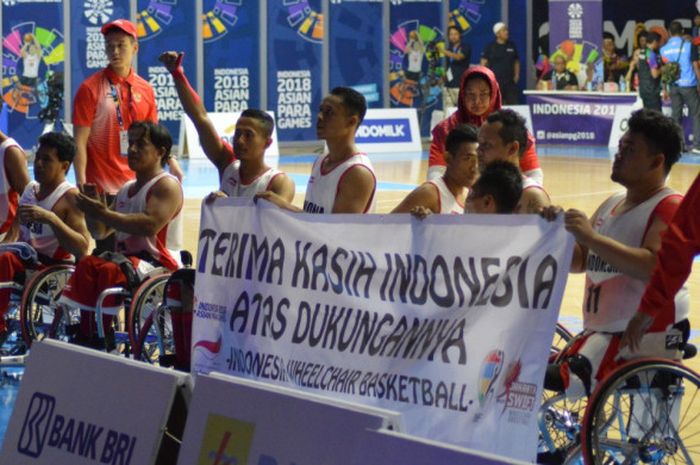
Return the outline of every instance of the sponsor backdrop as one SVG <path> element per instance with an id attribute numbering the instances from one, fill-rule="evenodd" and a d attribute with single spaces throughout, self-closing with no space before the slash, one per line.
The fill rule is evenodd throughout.
<path id="1" fill-rule="evenodd" d="M 430 133 L 430 122 L 433 110 L 441 108 L 441 83 L 444 76 L 444 63 L 440 54 L 440 49 L 444 49 L 444 41 L 441 0 L 421 0 L 409 2 L 398 1 L 391 2 L 390 11 L 390 33 L 389 80 L 391 107 L 404 108 L 416 108 L 422 135 L 426 138 Z"/>
<path id="2" fill-rule="evenodd" d="M 555 51 L 551 56 L 564 55 L 567 61 L 567 68 L 578 76 L 584 83 L 587 68 L 591 65 L 595 70 L 593 88 L 602 87 L 603 77 L 603 66 L 601 49 L 602 41 L 602 16 L 603 0 L 550 0 L 549 5 L 550 31 L 550 49 Z"/>
<path id="3" fill-rule="evenodd" d="M 204 105 L 213 112 L 239 112 L 251 107 L 256 108 L 260 106 L 259 28 L 260 2 L 253 0 L 205 0 L 202 21 L 204 76 Z"/>
<path id="4" fill-rule="evenodd" d="M 322 61 L 321 57 L 324 34 L 324 23 L 321 11 L 321 0 L 277 1 L 268 1 L 268 107 L 275 113 L 278 132 L 282 140 L 316 140 L 315 127 L 315 115 L 321 101 Z"/>
<path id="5" fill-rule="evenodd" d="M 8 110 L 8 127 L 11 134 L 22 146 L 31 148 L 44 127 L 42 120 L 50 103 L 49 94 L 52 87 L 61 93 L 63 87 L 64 63 L 67 53 L 63 35 L 63 8 L 60 0 L 26 1 L 2 2 L 2 53 L 3 57 L 2 76 L 2 99 Z"/>
<path id="6" fill-rule="evenodd" d="M 169 129 L 177 145 L 182 109 L 172 77 L 165 67 L 157 59 L 164 50 L 181 51 L 192 58 L 183 62 L 186 75 L 194 77 L 196 64 L 194 59 L 196 46 L 195 37 L 197 15 L 193 13 L 193 6 L 191 0 L 138 0 L 137 27 L 140 46 L 138 55 L 139 74 L 153 86 L 155 92 L 159 121 Z"/>
<path id="7" fill-rule="evenodd" d="M 330 23 L 329 34 L 329 89 L 342 85 L 350 85 L 365 96 L 369 108 L 382 108 L 384 104 L 383 87 L 383 48 L 377 44 L 382 44 L 384 39 L 383 23 L 377 19 L 383 16 L 383 0 L 357 0 L 353 2 L 331 2 L 329 8 Z"/>
<path id="8" fill-rule="evenodd" d="M 107 58 L 104 51 L 104 38 L 101 32 L 101 27 L 108 22 L 121 18 L 129 18 L 130 0 L 113 0 L 109 2 L 79 1 L 68 4 L 70 11 L 71 42 L 70 46 L 71 68 L 71 99 L 74 97 L 81 83 L 88 77 L 107 66 Z"/>
<path id="9" fill-rule="evenodd" d="M 193 339 L 193 370 L 202 373 L 217 371 L 401 412 L 408 433 L 526 460 L 534 460 L 537 440 L 536 414 L 540 401 L 544 371 L 571 257 L 572 239 L 559 222 L 549 223 L 533 215 L 434 216 L 420 222 L 405 215 L 375 215 L 338 218 L 332 215 L 293 214 L 265 205 L 255 207 L 250 199 L 222 199 L 215 210 L 203 203 L 197 269 Z M 466 245 L 464 237 L 481 238 Z"/>
<path id="10" fill-rule="evenodd" d="M 598 93 L 570 95 L 544 92 L 527 92 L 527 102 L 530 107 L 534 132 L 538 143 L 549 144 L 600 145 L 608 145 L 613 121 L 618 105 L 632 105 L 637 99 L 636 94 L 606 94 Z"/>

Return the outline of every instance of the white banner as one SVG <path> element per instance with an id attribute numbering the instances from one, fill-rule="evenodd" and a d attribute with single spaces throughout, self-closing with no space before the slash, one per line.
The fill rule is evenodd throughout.
<path id="1" fill-rule="evenodd" d="M 344 400 L 358 402 L 402 412 L 407 433 L 527 460 L 534 460 L 537 440 L 536 417 L 544 371 L 571 259 L 572 239 L 560 222 L 548 223 L 535 215 L 434 215 L 421 222 L 406 215 L 326 215 L 292 214 L 263 203 L 255 207 L 250 199 L 223 199 L 210 206 L 203 204 L 197 269 L 193 353 L 193 370 L 201 372 L 217 371 L 298 388 Z"/>

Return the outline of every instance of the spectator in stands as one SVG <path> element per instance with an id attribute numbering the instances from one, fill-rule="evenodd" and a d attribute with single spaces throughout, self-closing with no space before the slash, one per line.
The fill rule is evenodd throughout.
<path id="1" fill-rule="evenodd" d="M 661 68 L 660 57 L 658 53 L 660 42 L 660 36 L 654 32 L 643 32 L 640 35 L 640 45 L 644 42 L 644 46 L 637 49 L 634 53 L 627 76 L 627 80 L 631 82 L 633 70 L 637 70 L 638 76 L 638 91 L 643 103 L 644 108 L 661 111 L 662 107 L 661 96 Z M 641 40 L 642 36 L 645 40 Z"/>
<path id="2" fill-rule="evenodd" d="M 627 59 L 624 55 L 619 55 L 615 47 L 614 37 L 611 33 L 605 32 L 603 35 L 603 57 L 604 79 L 607 82 L 619 83 L 620 77 L 624 77 L 629 66 Z"/>
<path id="3" fill-rule="evenodd" d="M 217 169 L 220 182 L 219 189 L 209 196 L 208 200 L 223 196 L 240 197 L 253 197 L 255 194 L 269 190 L 279 195 L 289 202 L 293 200 L 295 189 L 294 182 L 284 173 L 267 165 L 265 161 L 265 151 L 272 142 L 272 132 L 274 128 L 274 122 L 268 114 L 256 109 L 246 109 L 237 121 L 232 146 L 219 136 L 201 100 L 190 84 L 182 68 L 183 53 L 169 51 L 160 55 L 160 60 L 172 74 L 176 89 L 184 110 L 195 126 L 204 153 Z"/>
<path id="4" fill-rule="evenodd" d="M 91 345 L 96 342 L 94 338 L 96 329 L 94 314 L 97 298 L 105 288 L 115 286 L 131 287 L 135 283 L 128 281 L 135 277 L 141 278 L 159 266 L 174 272 L 180 265 L 179 251 L 181 247 L 178 237 L 182 232 L 181 216 L 183 201 L 182 186 L 176 178 L 164 171 L 172 146 L 172 138 L 164 126 L 148 121 L 132 123 L 128 131 L 129 141 L 128 160 L 129 168 L 135 172 L 136 179 L 125 183 L 117 193 L 115 200 L 110 206 L 106 204 L 104 194 L 100 195 L 88 186 L 84 186 L 77 200 L 79 208 L 85 212 L 89 227 L 95 238 L 102 238 L 107 235 L 115 234 L 115 249 L 100 256 L 88 256 L 79 261 L 74 272 L 63 291 L 60 302 L 81 309 L 79 340 Z M 120 305 L 113 296 L 106 300 L 103 307 L 107 313 L 116 311 Z M 105 317 L 105 334 L 109 334 L 110 317 Z M 126 274 L 125 267 L 132 271 Z"/>
<path id="5" fill-rule="evenodd" d="M 673 21 L 670 25 L 669 30 L 671 37 L 661 49 L 660 53 L 666 71 L 662 70 L 662 74 L 674 68 L 679 67 L 678 79 L 670 82 L 670 94 L 673 119 L 682 127 L 682 111 L 684 104 L 688 107 L 689 116 L 693 119 L 693 141 L 694 145 L 691 149 L 692 154 L 700 154 L 700 98 L 698 94 L 698 87 L 700 80 L 700 69 L 697 50 L 691 43 L 682 39 L 683 28 L 679 21 Z"/>
<path id="6" fill-rule="evenodd" d="M 477 152 L 478 142 L 477 130 L 472 125 L 463 125 L 451 130 L 447 137 L 445 158 L 447 163 L 445 174 L 424 183 L 407 195 L 391 213 L 408 213 L 416 207 L 421 205 L 436 214 L 462 214 L 464 210 L 464 203 L 467 192 L 475 180 L 478 174 Z"/>
<path id="7" fill-rule="evenodd" d="M 444 158 L 446 136 L 452 129 L 463 124 L 470 124 L 478 128 L 482 125 L 490 113 L 501 109 L 501 92 L 497 81 L 492 71 L 485 67 L 477 65 L 469 68 L 462 77 L 458 102 L 457 111 L 446 119 L 439 123 L 432 131 L 432 142 L 430 148 L 428 175 L 428 180 L 442 176 L 445 170 L 446 162 Z M 520 161 L 520 169 L 528 176 L 541 182 L 543 177 L 535 149 L 535 138 L 528 133 L 527 147 Z"/>
<path id="8" fill-rule="evenodd" d="M 83 213 L 77 206 L 78 188 L 66 181 L 66 175 L 75 156 L 76 146 L 73 138 L 63 133 L 51 132 L 41 135 L 34 159 L 34 172 L 35 180 L 27 184 L 19 201 L 18 213 L 14 220 L 18 238 L 7 237 L 0 249 L 0 271 L 0 282 L 24 282 L 25 272 L 30 269 L 40 269 L 52 264 L 71 262 L 87 253 L 90 239 Z M 2 289 L 0 293 L 0 346 L 4 341 L 8 333 L 5 318 L 10 298 L 10 289 Z"/>
<path id="9" fill-rule="evenodd" d="M 621 138 L 612 168 L 611 179 L 624 187 L 625 191 L 615 194 L 602 203 L 590 219 L 581 211 L 570 209 L 563 214 L 566 230 L 572 233 L 576 241 L 570 272 L 586 272 L 585 296 L 583 300 L 584 333 L 567 351 L 561 361 L 548 367 L 545 385 L 547 389 L 566 392 L 570 398 L 579 398 L 591 394 L 597 383 L 623 361 L 618 356 L 622 333 L 637 310 L 645 288 L 656 265 L 662 237 L 681 202 L 681 196 L 665 184 L 672 167 L 680 157 L 682 142 L 682 132 L 672 119 L 652 110 L 643 109 L 634 112 L 629 120 L 629 129 Z M 689 304 L 687 289 L 682 289 L 675 296 L 674 310 L 666 318 L 670 318 L 669 325 L 681 332 L 687 331 Z M 545 209 L 545 216 L 552 217 L 560 208 Z"/>
<path id="10" fill-rule="evenodd" d="M 355 134 L 366 113 L 366 101 L 363 95 L 348 87 L 336 87 L 323 99 L 317 116 L 316 129 L 318 138 L 325 141 L 328 147 L 328 153 L 318 157 L 315 162 L 307 185 L 303 209 L 294 205 L 274 192 L 268 191 L 256 195 L 256 198 L 263 198 L 288 211 L 326 214 L 345 213 L 370 213 L 375 210 L 376 178 L 371 162 L 366 154 L 359 151 L 355 143 Z"/>
<path id="11" fill-rule="evenodd" d="M 10 231 L 14 223 L 14 219 L 16 215 L 18 206 L 19 194 L 23 192 L 26 186 L 30 181 L 27 166 L 26 156 L 23 150 L 14 139 L 1 132 L 0 133 L 0 240 L 9 235 L 12 241 L 17 235 L 17 230 Z"/>
<path id="12" fill-rule="evenodd" d="M 503 96 L 503 102 L 507 105 L 514 105 L 518 103 L 518 83 L 520 75 L 520 63 L 517 51 L 513 42 L 509 40 L 509 30 L 505 23 L 499 22 L 493 26 L 493 32 L 495 36 L 495 40 L 487 45 L 482 54 L 480 64 L 487 67 L 492 70 L 496 77 Z"/>
<path id="13" fill-rule="evenodd" d="M 492 163 L 496 161 L 506 161 L 519 168 L 521 158 L 526 149 L 528 141 L 528 134 L 523 117 L 513 110 L 509 109 L 502 109 L 489 115 L 486 121 L 479 130 L 479 141 L 478 154 L 480 171 L 484 170 Z M 541 208 L 550 204 L 549 197 L 542 185 L 530 178 L 523 175 L 522 195 L 515 209 L 515 213 L 538 213 Z"/>
<path id="14" fill-rule="evenodd" d="M 471 58 L 471 46 L 465 41 L 463 41 L 462 36 L 458 28 L 451 25 L 448 29 L 448 42 L 445 46 L 444 52 L 446 64 L 446 69 L 445 82 L 443 90 L 443 105 L 446 110 L 449 107 L 456 107 L 458 104 L 458 100 L 461 76 L 466 71 L 470 64 Z"/>
<path id="15" fill-rule="evenodd" d="M 148 82 L 136 74 L 131 65 L 139 49 L 136 26 L 128 20 L 119 19 L 104 25 L 100 30 L 104 36 L 108 66 L 89 77 L 80 85 L 74 99 L 73 121 L 75 138 L 78 149 L 74 163 L 77 185 L 94 184 L 100 192 L 105 192 L 111 201 L 124 183 L 134 178 L 134 174 L 129 168 L 127 160 L 128 144 L 128 129 L 134 121 L 157 121 L 157 111 L 154 90 Z M 170 159 L 168 163 L 173 174 L 182 180 L 182 172 L 176 160 Z M 109 241 L 97 243 L 98 250 L 109 250 L 114 246 Z"/>
<path id="16" fill-rule="evenodd" d="M 508 214 L 515 213 L 522 195 L 523 183 L 523 177 L 518 167 L 507 161 L 494 161 L 485 167 L 478 179 L 471 188 L 467 197 L 465 208 L 465 213 L 491 213 Z"/>
<path id="17" fill-rule="evenodd" d="M 543 75 L 538 86 L 541 90 L 578 90 L 578 80 L 575 74 L 568 70 L 566 57 L 563 54 L 559 53 L 553 57 L 554 68 Z"/>

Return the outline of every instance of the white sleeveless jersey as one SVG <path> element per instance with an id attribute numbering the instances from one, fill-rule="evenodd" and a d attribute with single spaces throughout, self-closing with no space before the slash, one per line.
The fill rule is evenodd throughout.
<path id="1" fill-rule="evenodd" d="M 543 191 L 548 198 L 550 197 L 542 185 L 537 181 L 527 176 L 522 175 L 522 189 L 523 193 L 529 189 L 539 189 Z M 521 212 L 522 206 L 522 193 L 521 198 L 516 207 L 515 212 Z"/>
<path id="2" fill-rule="evenodd" d="M 172 270 L 177 269 L 179 265 L 179 251 L 182 245 L 182 207 L 167 224 L 154 236 L 142 236 L 116 231 L 116 251 L 128 255 L 139 255 L 145 253 L 162 264 L 163 266 Z M 115 208 L 118 213 L 142 213 L 146 208 L 148 197 L 153 186 L 162 179 L 168 176 L 176 180 L 171 174 L 163 172 L 152 179 L 133 195 L 129 196 L 129 188 L 135 184 L 135 180 L 129 181 L 118 191 L 115 201 Z M 182 189 L 178 181 L 180 188 L 180 194 L 182 197 Z"/>
<path id="3" fill-rule="evenodd" d="M 586 261 L 586 284 L 583 305 L 584 328 L 595 331 L 606 332 L 620 332 L 625 330 L 628 322 L 637 310 L 644 292 L 647 282 L 629 276 L 622 273 L 589 249 Z M 665 188 L 644 202 L 621 214 L 615 214 L 616 207 L 621 204 L 625 197 L 625 192 L 613 196 L 602 205 L 597 216 L 593 220 L 593 229 L 599 233 L 631 247 L 640 247 L 652 220 L 652 214 L 659 203 L 666 198 L 677 194 L 671 188 Z M 675 297 L 676 313 L 676 322 L 688 317 L 689 307 L 688 288 L 684 285 Z"/>
<path id="4" fill-rule="evenodd" d="M 440 176 L 427 182 L 433 185 L 437 188 L 439 201 L 439 214 L 464 214 L 464 206 L 459 199 L 454 196 L 447 186 L 442 176 Z"/>
<path id="5" fill-rule="evenodd" d="M 37 78 L 39 74 L 39 70 L 41 61 L 41 55 L 29 53 L 23 59 L 23 71 L 22 76 L 26 78 Z"/>
<path id="6" fill-rule="evenodd" d="M 228 165 L 223 172 L 221 178 L 220 189 L 230 197 L 252 197 L 256 194 L 268 190 L 271 183 L 274 178 L 283 173 L 276 169 L 270 168 L 265 172 L 249 183 L 245 184 L 241 181 L 240 174 L 240 160 L 235 160 Z"/>
<path id="7" fill-rule="evenodd" d="M 5 169 L 5 155 L 7 149 L 14 146 L 22 150 L 18 143 L 13 138 L 7 138 L 0 146 L 0 240 L 9 229 L 15 217 L 19 198 L 19 194 L 11 188 Z"/>
<path id="8" fill-rule="evenodd" d="M 351 168 L 358 165 L 366 167 L 370 172 L 375 180 L 373 190 L 370 198 L 363 213 L 370 213 L 374 211 L 375 206 L 376 178 L 374 170 L 370 161 L 366 154 L 357 153 L 353 155 L 347 160 L 326 173 L 322 173 L 322 162 L 328 155 L 318 157 L 313 166 L 311 174 L 307 186 L 304 204 L 304 211 L 311 213 L 332 213 L 338 189 L 340 182 L 347 171 Z"/>
<path id="9" fill-rule="evenodd" d="M 31 222 L 26 224 L 20 224 L 19 234 L 20 241 L 30 244 L 38 253 L 55 260 L 60 260 L 64 261 L 68 260 L 72 261 L 76 258 L 60 246 L 58 239 L 50 225 L 35 222 Z M 26 187 L 19 201 L 19 205 L 36 205 L 48 211 L 52 211 L 57 202 L 69 191 L 75 188 L 75 186 L 66 181 L 59 185 L 52 193 L 42 200 L 38 200 L 37 196 L 40 187 L 39 183 L 35 181 L 31 181 Z"/>

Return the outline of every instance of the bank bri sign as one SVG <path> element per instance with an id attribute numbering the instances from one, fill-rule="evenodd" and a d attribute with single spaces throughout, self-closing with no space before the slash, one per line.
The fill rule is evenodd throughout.
<path id="1" fill-rule="evenodd" d="M 421 152 L 421 141 L 417 118 L 416 110 L 412 108 L 405 109 L 369 109 L 362 123 L 356 133 L 356 143 L 361 151 L 368 153 L 395 152 Z"/>

